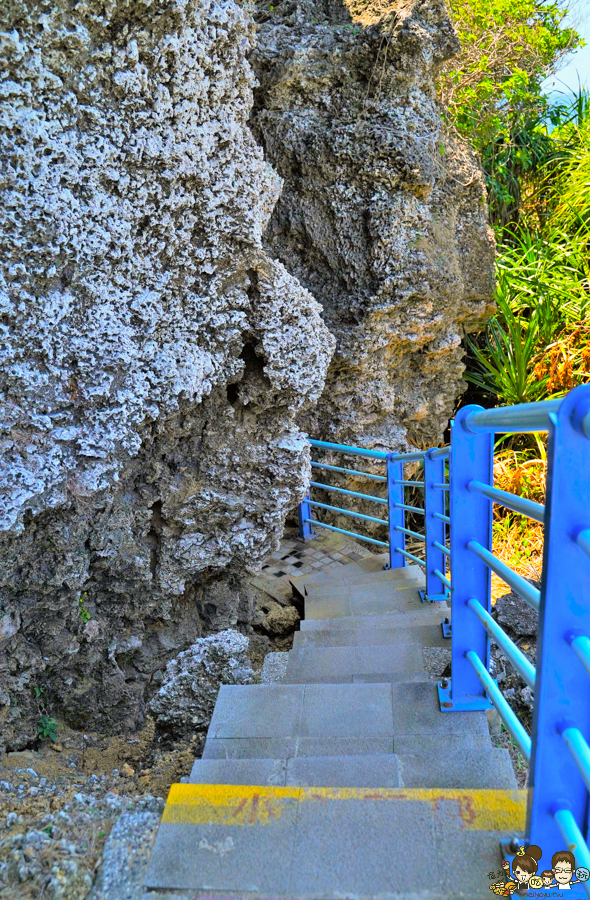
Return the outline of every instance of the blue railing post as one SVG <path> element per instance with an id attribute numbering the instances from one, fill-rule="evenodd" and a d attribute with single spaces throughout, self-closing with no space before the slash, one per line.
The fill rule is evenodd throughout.
<path id="1" fill-rule="evenodd" d="M 490 705 L 483 686 L 467 656 L 467 652 L 474 651 L 487 669 L 489 665 L 490 638 L 482 623 L 467 606 L 470 599 L 477 599 L 486 612 L 491 612 L 491 572 L 487 565 L 467 548 L 468 543 L 474 540 L 491 551 L 492 533 L 492 504 L 488 499 L 467 489 L 469 482 L 475 480 L 488 484 L 493 483 L 493 433 L 474 434 L 469 431 L 465 420 L 481 406 L 467 406 L 459 411 L 455 418 L 451 435 L 450 495 L 452 631 L 451 685 L 443 687 L 442 681 L 438 686 L 441 711 L 487 709 Z"/>
<path id="2" fill-rule="evenodd" d="M 590 385 L 584 385 L 575 389 L 564 398 L 557 413 L 550 413 L 544 553 L 537 655 L 537 670 L 533 724 L 533 746 L 529 783 L 530 797 L 526 834 L 544 850 L 543 866 L 548 869 L 553 848 L 558 849 L 564 846 L 561 810 L 569 811 L 582 835 L 588 840 L 588 817 L 590 806 L 590 794 L 567 741 L 576 729 L 590 744 L 590 680 L 583 653 L 579 656 L 573 642 L 581 636 L 590 637 L 590 556 L 578 535 L 590 526 L 590 439 L 583 432 L 584 419 L 590 413 Z M 583 865 L 580 846 L 580 854 L 574 851 L 577 866 Z"/>
<path id="3" fill-rule="evenodd" d="M 404 511 L 401 507 L 404 503 L 403 468 L 403 463 L 395 460 L 395 454 L 389 454 L 386 463 L 389 535 L 390 568 L 402 567 L 405 563 L 405 558 L 402 553 L 396 552 L 397 548 L 405 551 L 405 536 L 403 532 L 396 530 L 396 526 L 403 528 L 405 520 Z"/>
<path id="4" fill-rule="evenodd" d="M 309 504 L 310 497 L 308 494 L 298 506 L 299 531 L 301 539 L 305 542 L 315 537 L 312 528 L 311 522 L 309 521 L 312 517 L 311 512 L 311 507 Z"/>
<path id="5" fill-rule="evenodd" d="M 446 571 L 446 556 L 440 548 L 446 546 L 446 528 L 444 520 L 441 516 L 445 516 L 446 491 L 434 486 L 445 482 L 445 459 L 440 457 L 432 459 L 432 449 L 427 452 L 424 461 L 425 521 L 426 583 L 424 599 L 428 601 L 445 601 L 448 595 L 448 591 L 435 573 L 437 570 L 444 575 Z"/>

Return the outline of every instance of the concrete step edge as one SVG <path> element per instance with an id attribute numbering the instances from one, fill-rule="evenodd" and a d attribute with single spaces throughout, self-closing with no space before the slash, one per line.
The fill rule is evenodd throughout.
<path id="1" fill-rule="evenodd" d="M 272 825 L 273 819 L 279 821 L 285 804 L 312 803 L 320 800 L 324 803 L 369 800 L 391 803 L 440 803 L 446 801 L 457 801 L 466 827 L 472 830 L 507 832 L 522 831 L 525 825 L 527 798 L 527 790 L 408 788 L 347 788 L 246 785 L 198 784 L 172 784 L 162 816 L 162 823 L 191 825 L 200 824 L 212 824 L 234 826 L 258 824 Z"/>

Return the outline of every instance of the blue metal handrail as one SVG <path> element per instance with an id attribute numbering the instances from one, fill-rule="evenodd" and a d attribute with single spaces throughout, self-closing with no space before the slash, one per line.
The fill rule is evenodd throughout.
<path id="1" fill-rule="evenodd" d="M 363 514 L 357 512 L 336 507 L 316 501 L 308 500 L 309 506 L 316 507 L 358 518 L 369 522 L 386 525 L 388 524 L 388 520 L 381 519 Z"/>
<path id="2" fill-rule="evenodd" d="M 467 486 L 469 490 L 478 492 L 497 503 L 535 520 L 544 524 L 544 519 L 545 507 L 541 504 L 535 502 L 496 488 L 472 480 Z"/>
<path id="3" fill-rule="evenodd" d="M 529 687 L 534 690 L 536 670 L 532 664 L 517 646 L 476 599 L 471 598 L 467 604 L 476 614 L 492 638 L 502 650 L 507 658 Z"/>
<path id="4" fill-rule="evenodd" d="M 590 384 L 576 388 L 561 400 L 488 410 L 470 406 L 459 411 L 451 427 L 450 510 L 451 557 L 454 575 L 452 583 L 452 679 L 439 684 L 441 711 L 478 710 L 494 705 L 506 727 L 531 764 L 526 841 L 544 848 L 539 868 L 550 868 L 551 855 L 566 842 L 575 852 L 576 866 L 590 866 L 588 812 L 590 798 L 590 685 L 585 682 L 590 673 Z M 529 432 L 548 431 L 546 502 L 544 506 L 493 487 L 493 441 L 495 432 Z M 492 554 L 492 507 L 495 502 L 546 525 L 541 592 Z M 536 668 L 492 617 L 490 580 L 493 571 L 539 613 L 539 635 Z M 487 670 L 492 639 L 534 693 L 533 735 L 528 735 Z M 590 898 L 590 881 L 583 889 Z"/>
<path id="5" fill-rule="evenodd" d="M 426 541 L 426 536 L 401 526 L 395 526 L 395 531 L 401 532 L 405 534 L 421 541 Z"/>
<path id="6" fill-rule="evenodd" d="M 344 454 L 358 456 L 370 459 L 386 460 L 388 456 L 387 452 L 369 450 L 361 448 L 322 441 L 309 439 L 310 446 L 326 451 L 335 451 Z"/>
<path id="7" fill-rule="evenodd" d="M 571 646 L 589 675 L 590 675 L 590 638 L 584 635 L 577 635 L 571 639 Z"/>
<path id="8" fill-rule="evenodd" d="M 467 651 L 466 657 L 494 706 L 497 710 L 527 761 L 530 760 L 532 745 L 531 739 L 510 707 L 496 683 L 491 677 L 477 654 L 473 651 Z"/>
<path id="9" fill-rule="evenodd" d="M 590 670 L 590 384 L 573 389 L 564 399 L 488 410 L 472 406 L 460 410 L 451 424 L 451 446 L 404 454 L 386 453 L 313 440 L 315 448 L 379 460 L 386 466 L 383 476 L 314 462 L 314 467 L 353 477 L 365 477 L 386 484 L 387 499 L 314 482 L 312 487 L 387 506 L 387 520 L 306 499 L 300 506 L 302 537 L 312 536 L 312 527 L 326 528 L 388 549 L 392 568 L 414 562 L 425 569 L 424 601 L 445 601 L 450 595 L 452 614 L 452 679 L 439 683 L 440 709 L 446 713 L 494 707 L 530 765 L 529 801 L 526 841 L 544 848 L 539 868 L 550 868 L 551 854 L 564 843 L 575 846 L 576 864 L 590 868 L 588 809 L 590 801 Z M 493 486 L 493 449 L 495 432 L 510 433 L 548 431 L 546 503 L 542 505 Z M 542 584 L 540 592 L 492 553 L 492 504 L 499 504 L 546 526 Z M 539 636 L 536 668 L 492 616 L 491 577 L 493 571 L 539 613 Z M 492 639 L 534 694 L 533 735 L 528 735 L 488 670 Z M 351 516 L 388 529 L 388 542 L 358 534 L 312 519 L 312 507 Z M 403 463 L 420 460 L 424 465 L 424 481 L 404 479 Z M 405 503 L 404 487 L 423 488 L 424 510 Z M 425 561 L 405 550 L 405 536 L 425 542 Z M 405 513 L 424 516 L 424 535 L 406 526 Z M 589 881 L 583 887 L 590 898 Z"/>
<path id="10" fill-rule="evenodd" d="M 590 748 L 584 737 L 577 727 L 569 726 L 562 730 L 562 736 L 576 763 L 588 790 L 590 790 Z"/>
<path id="11" fill-rule="evenodd" d="M 430 454 L 431 459 L 449 459 L 451 451 L 451 446 L 444 446 L 446 447 L 431 449 Z"/>
<path id="12" fill-rule="evenodd" d="M 535 611 L 539 612 L 540 600 L 540 591 L 532 586 L 528 581 L 518 574 L 487 550 L 475 541 L 469 541 L 466 548 L 474 553 L 494 572 L 501 578 L 532 607 Z"/>
<path id="13" fill-rule="evenodd" d="M 336 493 L 365 502 L 377 503 L 388 508 L 388 517 L 384 519 L 314 500 L 309 495 L 299 505 L 300 536 L 306 541 L 313 537 L 313 526 L 325 527 L 389 549 L 389 566 L 393 568 L 405 564 L 405 560 L 417 561 L 423 566 L 425 561 L 405 552 L 405 535 L 425 542 L 426 536 L 405 527 L 404 517 L 406 512 L 424 516 L 426 510 L 405 504 L 404 487 L 425 487 L 425 481 L 404 478 L 403 465 L 407 462 L 424 461 L 428 451 L 419 451 L 404 453 L 390 453 L 310 439 L 311 446 L 319 450 L 356 456 L 384 462 L 386 469 L 385 476 L 341 466 L 312 461 L 312 468 L 352 477 L 363 477 L 386 485 L 387 498 L 362 493 L 332 484 L 310 481 L 310 489 Z M 374 525 L 387 526 L 389 541 L 383 541 L 323 523 L 312 517 L 312 507 L 332 513 L 340 513 Z M 444 460 L 449 456 L 450 448 L 446 447 L 436 451 L 444 470 Z"/>
<path id="14" fill-rule="evenodd" d="M 396 552 L 400 554 L 404 557 L 413 561 L 417 564 L 423 567 L 425 566 L 425 561 L 420 559 L 407 551 L 403 550 L 399 548 L 396 548 Z"/>
<path id="15" fill-rule="evenodd" d="M 584 551 L 590 557 L 590 529 L 585 529 L 578 534 L 576 540 L 578 544 Z"/>
<path id="16" fill-rule="evenodd" d="M 395 503 L 396 508 L 416 514 L 423 515 L 425 514 L 425 510 L 421 508 L 411 506 L 400 503 Z"/>
<path id="17" fill-rule="evenodd" d="M 549 431 L 550 415 L 558 413 L 562 400 L 559 399 L 507 407 L 501 407 L 487 410 L 479 409 L 471 412 L 464 420 L 464 428 L 472 434 L 493 433 L 499 432 L 506 433 L 519 433 Z"/>
<path id="18" fill-rule="evenodd" d="M 314 482 L 310 482 L 310 487 L 318 488 L 328 492 L 340 493 L 358 498 L 364 500 L 374 502 L 385 505 L 387 505 L 387 500 L 377 497 L 371 495 L 367 495 L 330 485 Z"/>
<path id="19" fill-rule="evenodd" d="M 321 522 L 310 517 L 305 519 L 304 522 L 310 525 L 315 525 L 319 527 L 343 534 L 351 536 L 363 541 L 382 547 L 389 547 L 388 543 L 377 539 L 371 538 L 367 536 L 352 532 Z"/>
<path id="20" fill-rule="evenodd" d="M 380 482 L 386 482 L 387 478 L 385 476 L 381 476 L 359 470 L 344 468 L 326 464 L 322 464 L 312 461 L 311 464 L 312 468 L 315 468 L 327 470 L 353 476 L 360 476 L 372 480 Z"/>

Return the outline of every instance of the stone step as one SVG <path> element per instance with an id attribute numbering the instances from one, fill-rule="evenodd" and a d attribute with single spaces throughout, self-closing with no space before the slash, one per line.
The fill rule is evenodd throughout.
<path id="1" fill-rule="evenodd" d="M 325 756 L 313 757 L 293 757 L 285 759 L 203 759 L 195 761 L 187 783 L 245 784 L 338 787 L 401 787 L 398 757 L 394 754 L 374 755 Z"/>
<path id="2" fill-rule="evenodd" d="M 192 898 L 232 892 L 237 899 L 250 895 L 267 898 L 281 896 L 299 900 L 336 900 L 345 897 L 361 900 L 417 900 L 455 900 L 460 897 L 472 900 L 490 900 L 488 872 L 498 870 L 501 859 L 499 842 L 506 834 L 521 835 L 525 825 L 526 791 L 386 788 L 352 788 L 240 785 L 185 784 L 172 786 L 154 844 L 144 884 L 147 891 L 187 891 Z"/>
<path id="3" fill-rule="evenodd" d="M 325 632 L 341 630 L 355 630 L 361 627 L 373 630 L 406 628 L 408 629 L 433 623 L 440 629 L 440 624 L 449 613 L 447 605 L 431 604 L 422 604 L 421 609 L 414 609 L 404 612 L 391 613 L 378 615 L 328 617 L 324 619 L 302 619 L 300 623 L 300 629 L 302 633 L 316 632 L 321 631 Z M 449 640 L 445 646 L 450 646 Z"/>
<path id="4" fill-rule="evenodd" d="M 431 682 L 401 683 L 372 683 L 223 685 L 220 689 L 203 754 L 203 758 L 236 757 L 252 758 L 333 755 L 361 755 L 397 752 L 398 743 L 407 753 L 420 752 L 425 737 L 435 737 L 440 745 L 453 735 L 480 736 L 489 744 L 489 734 L 485 714 L 481 712 L 441 713 L 435 684 Z"/>
<path id="5" fill-rule="evenodd" d="M 400 643 L 370 646 L 300 646 L 290 652 L 284 682 L 308 684 L 317 683 L 352 683 L 355 676 L 387 676 L 387 680 L 404 682 L 430 680 L 424 666 L 421 644 L 408 642 Z"/>
<path id="6" fill-rule="evenodd" d="M 443 745 L 437 752 L 407 753 L 397 754 L 399 761 L 402 786 L 410 788 L 434 788 L 497 789 L 516 790 L 517 785 L 513 768 L 508 751 L 502 748 L 476 747 L 472 749 L 463 748 L 460 753 L 454 748 Z"/>
<path id="7" fill-rule="evenodd" d="M 368 561 L 362 561 L 358 563 L 351 563 L 323 572 L 311 573 L 290 579 L 290 583 L 293 589 L 300 597 L 304 597 L 313 589 L 325 588 L 336 585 L 389 584 L 423 586 L 425 579 L 422 568 L 418 566 L 410 566 L 384 571 L 381 566 L 370 571 L 362 564 Z"/>
<path id="8" fill-rule="evenodd" d="M 304 603 L 304 615 L 306 619 L 317 618 L 328 618 L 375 615 L 383 615 L 399 612 L 421 609 L 424 605 L 416 587 L 403 588 L 398 585 L 357 585 L 331 589 L 323 592 L 315 590 L 306 597 Z"/>
<path id="9" fill-rule="evenodd" d="M 293 650 L 327 647 L 394 645 L 399 644 L 416 642 L 427 647 L 441 647 L 450 648 L 450 642 L 443 637 L 439 622 L 421 626 L 392 628 L 379 628 L 374 626 L 371 621 L 373 617 L 355 617 L 357 620 L 355 625 L 347 629 L 343 628 L 334 630 L 300 631 L 294 634 Z"/>
<path id="10" fill-rule="evenodd" d="M 196 760 L 187 782 L 194 784 L 227 784 L 238 785 L 251 784 L 284 786 L 359 787 L 455 788 L 466 789 L 516 789 L 517 785 L 508 751 L 499 748 L 475 747 L 458 753 L 455 749 L 439 749 L 437 753 L 392 754 L 336 756 L 294 757 L 284 759 L 258 758 L 211 759 L 207 758 Z"/>

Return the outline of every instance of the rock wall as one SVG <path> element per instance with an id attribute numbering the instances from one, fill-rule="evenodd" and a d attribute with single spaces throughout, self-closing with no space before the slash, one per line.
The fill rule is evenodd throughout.
<path id="1" fill-rule="evenodd" d="M 74 726 L 108 730 L 134 729 L 143 723 L 147 699 L 159 688 L 166 662 L 202 634 L 250 621 L 238 581 L 276 546 L 287 510 L 303 495 L 309 475 L 308 450 L 295 418 L 320 396 L 334 343 L 312 295 L 262 249 L 261 237 L 280 191 L 280 180 L 263 158 L 248 126 L 254 78 L 245 57 L 253 42 L 252 18 L 232 0 L 54 0 L 5 0 L 0 9 L 0 356 L 0 560 L 0 735 L 10 750 L 34 740 L 40 702 Z"/>
<path id="2" fill-rule="evenodd" d="M 464 388 L 461 343 L 465 332 L 479 328 L 491 312 L 494 242 L 488 223 L 482 174 L 476 159 L 445 131 L 434 88 L 437 69 L 459 46 L 443 0 L 389 0 L 380 19 L 377 2 L 330 0 L 275 0 L 274 6 L 258 4 L 259 36 L 251 58 L 259 82 L 251 124 L 268 160 L 285 181 L 264 237 L 265 245 L 321 302 L 325 321 L 338 342 L 320 403 L 300 419 L 310 436 L 387 450 L 406 450 L 409 443 L 429 446 L 440 440 Z"/>

